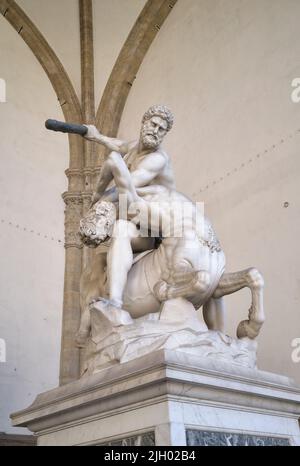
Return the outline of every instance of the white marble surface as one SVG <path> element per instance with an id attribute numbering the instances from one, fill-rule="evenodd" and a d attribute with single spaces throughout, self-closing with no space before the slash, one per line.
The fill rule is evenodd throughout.
<path id="1" fill-rule="evenodd" d="M 122 316 L 122 325 L 116 325 L 114 312 L 107 308 L 106 302 L 102 300 L 94 303 L 90 307 L 92 333 L 85 351 L 84 363 L 82 369 L 82 375 L 86 376 L 97 373 L 103 369 L 116 364 L 122 364 L 161 349 L 172 350 L 180 350 L 187 354 L 193 355 L 201 359 L 208 358 L 212 363 L 216 360 L 225 362 L 242 367 L 254 369 L 256 365 L 256 358 L 257 342 L 248 338 L 234 339 L 218 331 L 208 330 L 207 326 L 199 319 L 193 305 L 181 297 L 167 301 L 162 307 L 160 313 L 152 313 L 137 319 L 132 319 L 127 311 L 119 310 L 119 320 Z"/>
<path id="2" fill-rule="evenodd" d="M 94 375 L 39 395 L 33 404 L 28 408 L 12 415 L 13 425 L 18 426 L 26 426 L 37 434 L 39 445 L 74 445 L 100 443 L 155 430 L 157 445 L 185 445 L 185 428 L 227 431 L 285 437 L 289 436 L 294 444 L 300 444 L 298 420 L 300 413 L 300 389 L 287 377 L 261 371 L 242 368 L 238 370 L 230 365 L 217 361 L 212 365 L 191 355 L 173 351 L 160 350 L 138 359 L 102 371 Z"/>

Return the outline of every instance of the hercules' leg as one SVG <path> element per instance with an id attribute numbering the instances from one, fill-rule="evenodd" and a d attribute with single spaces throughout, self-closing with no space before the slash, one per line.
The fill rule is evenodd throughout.
<path id="1" fill-rule="evenodd" d="M 107 256 L 108 289 L 110 301 L 112 301 L 121 307 L 123 303 L 123 294 L 127 279 L 128 273 L 132 266 L 133 262 L 133 254 L 131 242 L 138 236 L 139 232 L 134 224 L 125 220 L 116 220 L 110 246 Z"/>

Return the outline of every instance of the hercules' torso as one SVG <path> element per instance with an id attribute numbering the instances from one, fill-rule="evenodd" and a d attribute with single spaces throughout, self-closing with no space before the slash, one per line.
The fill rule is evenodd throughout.
<path id="1" fill-rule="evenodd" d="M 165 164 L 161 172 L 157 174 L 149 184 L 150 185 L 161 185 L 166 187 L 169 189 L 174 189 L 175 187 L 174 177 L 172 169 L 170 160 L 167 154 L 163 150 L 159 149 L 156 152 L 160 153 L 165 159 Z M 134 147 L 124 156 L 124 160 L 130 172 L 134 172 L 134 171 L 139 169 L 139 165 L 145 158 L 149 156 L 149 153 L 140 152 L 137 147 Z"/>

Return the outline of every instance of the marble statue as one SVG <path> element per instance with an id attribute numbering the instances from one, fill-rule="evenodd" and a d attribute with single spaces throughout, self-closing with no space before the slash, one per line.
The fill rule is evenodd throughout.
<path id="1" fill-rule="evenodd" d="M 233 273 L 225 273 L 225 256 L 211 224 L 197 204 L 176 190 L 170 159 L 160 145 L 173 123 L 173 115 L 167 107 L 158 105 L 152 107 L 143 115 L 139 140 L 129 143 L 102 135 L 94 126 L 87 125 L 79 132 L 87 139 L 101 144 L 109 149 L 92 202 L 90 210 L 80 223 L 80 234 L 84 244 L 95 249 L 92 260 L 81 276 L 81 296 L 82 318 L 76 338 L 77 345 L 85 348 L 85 361 L 83 372 L 89 374 L 113 364 L 124 362 L 160 348 L 177 349 L 203 357 L 212 357 L 254 368 L 256 363 L 256 339 L 265 320 L 263 306 L 263 279 L 258 270 L 253 267 Z M 237 340 L 226 335 L 224 323 L 225 315 L 224 296 L 235 292 L 247 286 L 251 292 L 251 304 L 247 318 L 237 326 Z M 204 322 L 200 321 L 196 311 L 202 307 Z M 101 249 L 100 244 L 107 246 Z"/>
<path id="2" fill-rule="evenodd" d="M 99 200 L 114 203 L 118 202 L 119 196 L 124 191 L 125 196 L 129 197 L 128 186 L 132 184 L 132 188 L 142 188 L 148 186 L 162 186 L 171 191 L 176 188 L 169 158 L 160 145 L 167 132 L 171 129 L 173 122 L 173 115 L 165 106 L 153 106 L 143 116 L 139 140 L 132 143 L 128 143 L 101 135 L 94 126 L 87 126 L 88 130 L 85 136 L 88 140 L 95 141 L 106 146 L 111 151 L 103 165 L 100 177 L 92 203 L 94 204 Z M 132 253 L 153 249 L 156 240 L 148 235 L 141 236 L 137 226 L 129 220 L 117 218 L 115 223 L 114 238 L 110 246 L 108 254 L 108 291 L 112 309 L 113 308 L 122 306 L 124 288 L 127 281 L 127 276 L 133 262 Z M 123 170 L 118 166 L 118 159 L 124 157 Z M 113 179 L 115 186 L 111 189 L 106 189 Z M 83 240 L 89 242 L 89 237 L 83 234 Z M 96 209 L 92 209 L 87 216 L 93 215 Z M 124 238 L 124 221 L 126 229 L 126 238 Z M 121 220 L 123 225 L 119 235 L 118 232 L 121 228 Z M 107 211 L 109 206 L 105 203 Z"/>

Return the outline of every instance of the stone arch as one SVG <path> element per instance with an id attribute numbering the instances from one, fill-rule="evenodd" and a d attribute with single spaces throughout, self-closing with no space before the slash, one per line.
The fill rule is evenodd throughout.
<path id="1" fill-rule="evenodd" d="M 108 80 L 99 105 L 96 116 L 96 124 L 103 134 L 111 136 L 116 136 L 125 104 L 133 82 L 141 64 L 150 46 L 165 20 L 178 0 L 148 0 L 136 21 L 127 38 L 121 50 Z M 104 153 L 104 149 L 100 147 L 100 155 Z"/>
<path id="2" fill-rule="evenodd" d="M 56 93 L 66 120 L 82 123 L 82 114 L 79 100 L 76 94 L 69 77 L 63 66 L 53 50 L 38 29 L 30 19 L 14 0 L 0 0 L 0 11 L 7 21 L 11 24 L 28 46 L 36 57 L 46 73 Z M 78 168 L 81 167 L 81 155 L 77 140 L 72 134 L 69 138 L 70 150 L 70 166 Z"/>

